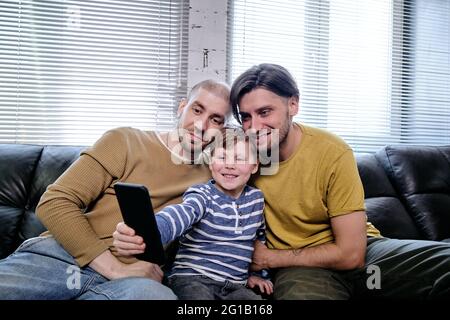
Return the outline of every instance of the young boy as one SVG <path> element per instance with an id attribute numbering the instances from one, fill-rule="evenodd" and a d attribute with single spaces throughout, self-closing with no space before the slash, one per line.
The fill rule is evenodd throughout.
<path id="1" fill-rule="evenodd" d="M 263 215 L 264 201 L 262 192 L 246 184 L 250 177 L 258 168 L 255 147 L 240 128 L 227 128 L 224 137 L 212 143 L 209 167 L 214 178 L 205 184 L 194 185 L 186 191 L 183 197 L 183 203 L 164 207 L 156 216 L 163 244 L 179 238 L 180 246 L 173 265 L 168 275 L 168 285 L 180 299 L 218 299 L 249 300 L 262 298 L 244 285 L 253 288 L 257 286 L 263 294 L 272 294 L 272 282 L 255 276 L 249 276 L 249 268 L 252 260 L 253 243 L 256 239 L 264 241 L 264 219 Z M 143 252 L 144 245 L 130 247 L 130 242 L 142 243 L 142 239 L 134 236 L 132 241 L 125 235 L 135 235 L 131 228 L 118 225 L 114 238 L 119 253 L 127 255 Z"/>

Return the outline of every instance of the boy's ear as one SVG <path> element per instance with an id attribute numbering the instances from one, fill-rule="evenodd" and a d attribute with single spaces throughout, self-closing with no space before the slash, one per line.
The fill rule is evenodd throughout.
<path id="1" fill-rule="evenodd" d="M 212 155 L 210 154 L 207 155 L 208 166 L 210 171 L 212 172 Z"/>

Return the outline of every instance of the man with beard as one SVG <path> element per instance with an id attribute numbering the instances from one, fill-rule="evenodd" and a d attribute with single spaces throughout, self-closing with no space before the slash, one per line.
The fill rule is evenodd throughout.
<path id="1" fill-rule="evenodd" d="M 348 299 L 354 297 L 374 296 L 388 298 L 450 298 L 450 244 L 428 241 L 390 239 L 382 237 L 377 229 L 367 221 L 364 204 L 364 192 L 352 150 L 341 138 L 323 130 L 293 122 L 293 118 L 299 111 L 299 91 L 294 79 L 284 67 L 272 64 L 262 64 L 251 68 L 238 77 L 233 84 L 230 97 L 234 115 L 242 124 L 244 129 L 257 137 L 259 151 L 273 156 L 274 150 L 279 149 L 279 159 L 267 165 L 277 167 L 277 173 L 256 176 L 253 184 L 263 192 L 266 204 L 265 209 L 267 247 L 261 243 L 255 245 L 253 262 L 256 269 L 272 268 L 274 276 L 274 299 Z M 381 289 L 369 290 L 366 283 L 368 277 L 367 268 L 376 265 L 381 272 Z M 422 267 L 426 260 L 427 268 Z"/>
<path id="2" fill-rule="evenodd" d="M 229 112 L 229 86 L 208 79 L 193 87 L 187 99 L 182 100 L 178 109 L 179 122 L 174 132 L 161 134 L 129 128 L 119 128 L 107 132 L 90 148 L 84 151 L 76 162 L 46 190 L 36 210 L 37 214 L 49 231 L 45 235 L 27 240 L 11 255 L 0 262 L 0 300 L 5 299 L 177 299 L 172 291 L 161 284 L 163 273 L 157 264 L 118 257 L 112 245 L 112 234 L 117 224 L 122 218 L 113 187 L 117 181 L 143 184 L 152 191 L 152 201 L 156 212 L 169 204 L 180 203 L 182 195 L 191 185 L 208 181 L 211 176 L 207 165 L 200 162 L 201 150 L 212 140 L 212 133 L 222 128 L 226 117 Z"/>

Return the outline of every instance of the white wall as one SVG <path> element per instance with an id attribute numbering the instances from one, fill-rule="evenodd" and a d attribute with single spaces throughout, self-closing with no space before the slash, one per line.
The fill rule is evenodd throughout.
<path id="1" fill-rule="evenodd" d="M 189 25 L 189 40 L 188 63 L 188 91 L 194 85 L 200 81 L 207 79 L 214 79 L 224 81 L 226 80 L 226 58 L 227 54 L 226 50 L 227 12 L 227 0 L 190 0 Z"/>

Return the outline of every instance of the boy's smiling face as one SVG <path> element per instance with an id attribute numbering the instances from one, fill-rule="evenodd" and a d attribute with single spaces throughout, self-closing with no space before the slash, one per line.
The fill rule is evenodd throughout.
<path id="1" fill-rule="evenodd" d="M 212 176 L 216 183 L 216 187 L 223 192 L 235 198 L 239 197 L 243 190 L 251 175 L 257 171 L 258 167 L 256 160 L 256 155 L 253 154 L 249 143 L 242 140 L 239 140 L 227 149 L 217 146 L 213 153 L 211 162 L 209 166 L 212 174 Z"/>

